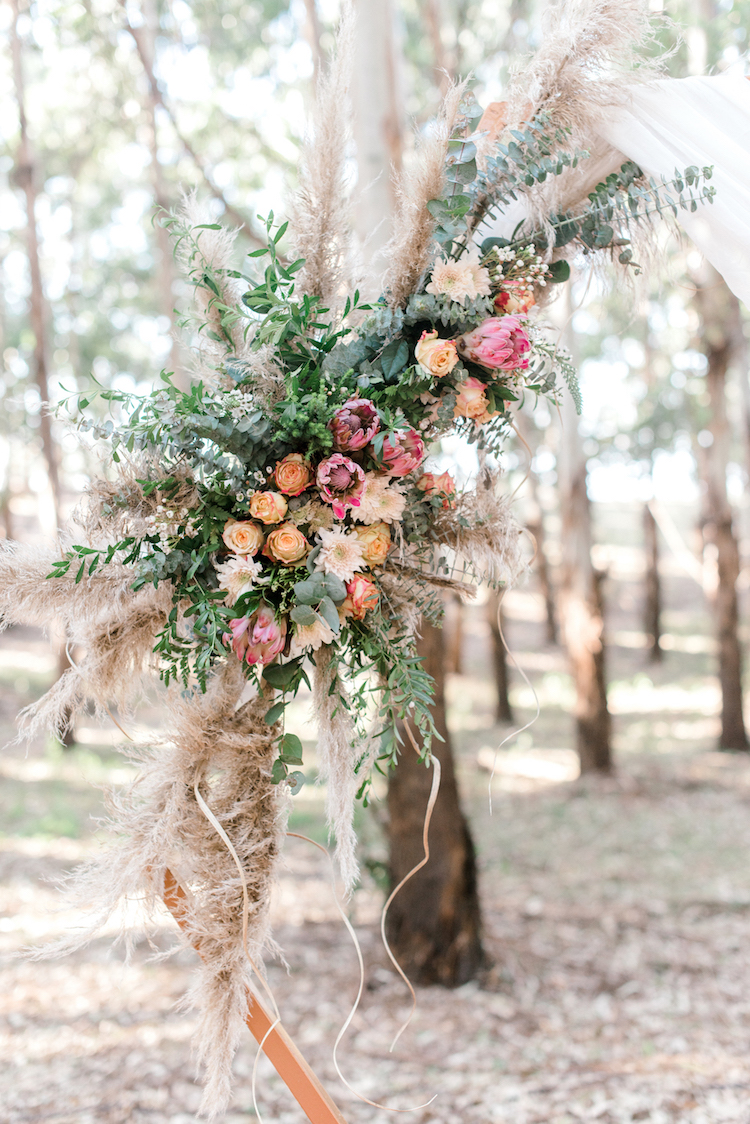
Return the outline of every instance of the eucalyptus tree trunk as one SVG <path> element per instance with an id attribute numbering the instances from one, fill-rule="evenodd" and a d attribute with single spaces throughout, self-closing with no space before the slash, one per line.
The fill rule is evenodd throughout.
<path id="1" fill-rule="evenodd" d="M 159 101 L 156 83 L 154 79 L 155 43 L 159 28 L 156 0 L 143 0 L 144 25 L 142 39 L 147 83 L 144 102 L 148 120 L 149 144 L 151 163 L 151 175 L 155 201 L 160 210 L 169 211 L 171 203 L 159 155 L 158 132 L 158 119 Z M 154 226 L 158 251 L 157 271 L 158 296 L 161 315 L 169 320 L 172 339 L 169 358 L 169 370 L 177 375 L 177 384 L 184 383 L 182 389 L 187 389 L 187 381 L 180 370 L 177 336 L 177 319 L 175 311 L 175 284 L 177 276 L 169 231 L 157 221 Z"/>
<path id="2" fill-rule="evenodd" d="M 513 714 L 509 697 L 509 680 L 507 650 L 503 635 L 504 631 L 501 597 L 497 591 L 491 590 L 486 603 L 486 618 L 491 634 L 494 677 L 497 697 L 496 718 L 498 722 L 513 723 Z"/>
<path id="3" fill-rule="evenodd" d="M 20 13 L 18 0 L 12 0 L 11 51 L 14 89 L 19 119 L 20 136 L 16 157 L 15 178 L 25 195 L 27 253 L 30 276 L 30 297 L 29 320 L 34 339 L 32 372 L 42 401 L 40 416 L 40 431 L 43 454 L 53 500 L 56 524 L 60 525 L 61 493 L 59 475 L 59 458 L 52 434 L 51 419 L 45 405 L 49 400 L 47 327 L 49 318 L 42 280 L 36 210 L 38 187 L 38 177 L 33 146 L 28 132 L 23 61 L 23 46 L 18 27 Z"/>
<path id="4" fill-rule="evenodd" d="M 659 545 L 657 524 L 648 502 L 643 508 L 643 525 L 645 564 L 644 593 L 644 630 L 649 642 L 648 650 L 650 662 L 655 663 L 661 661 L 663 654 L 660 644 L 661 634 L 661 615 L 662 599 L 659 569 Z"/>
<path id="5" fill-rule="evenodd" d="M 429 832 L 430 860 L 397 894 L 387 914 L 387 935 L 395 956 L 412 982 L 456 987 L 474 978 L 486 963 L 481 941 L 481 925 L 474 846 L 459 801 L 452 750 L 445 717 L 443 631 L 423 621 L 417 649 L 436 684 L 434 715 L 436 726 L 444 741 L 435 741 L 432 748 L 442 767 L 441 785 Z M 433 774 L 419 759 L 406 733 L 402 730 L 403 746 L 397 768 L 390 774 L 388 792 L 390 865 L 389 869 L 392 888 L 421 860 L 423 827 Z"/>
<path id="6" fill-rule="evenodd" d="M 712 267 L 707 265 L 693 275 L 696 284 L 695 305 L 701 317 L 701 346 L 707 360 L 707 389 L 710 401 L 710 445 L 696 444 L 696 453 L 704 485 L 704 536 L 714 544 L 717 553 L 718 581 L 714 602 L 715 623 L 718 646 L 719 676 L 722 697 L 720 749 L 745 750 L 750 749 L 743 713 L 742 654 L 738 631 L 738 609 L 737 584 L 740 568 L 739 547 L 733 524 L 733 514 L 727 491 L 727 468 L 730 457 L 732 434 L 726 407 L 726 382 L 728 370 L 735 356 L 743 351 L 738 345 L 742 330 L 739 302 Z"/>
<path id="7" fill-rule="evenodd" d="M 562 404 L 562 420 L 558 458 L 558 481 L 562 521 L 561 538 L 561 580 L 558 600 L 562 639 L 567 652 L 576 690 L 575 717 L 575 746 L 579 757 L 581 772 L 610 772 L 613 766 L 611 746 L 611 719 L 607 703 L 603 602 L 603 575 L 595 570 L 591 557 L 592 535 L 591 509 L 586 486 L 587 470 L 574 405 L 569 394 L 564 393 Z"/>

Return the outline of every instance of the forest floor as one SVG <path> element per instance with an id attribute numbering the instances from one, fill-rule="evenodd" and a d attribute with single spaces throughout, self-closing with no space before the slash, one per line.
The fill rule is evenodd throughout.
<path id="1" fill-rule="evenodd" d="M 419 1124 L 571 1124 L 576 1121 L 712 1124 L 750 1122 L 750 755 L 715 752 L 719 699 L 707 608 L 701 591 L 666 557 L 662 569 L 666 593 L 664 659 L 649 665 L 639 621 L 642 565 L 635 511 L 599 511 L 599 562 L 607 567 L 610 702 L 614 717 L 616 772 L 612 779 L 579 779 L 572 747 L 571 686 L 560 650 L 544 641 L 541 600 L 533 583 L 506 598 L 510 646 L 533 682 L 542 705 L 540 721 L 497 756 L 495 778 L 489 779 L 496 748 L 509 729 L 495 723 L 487 627 L 481 605 L 466 609 L 462 673 L 449 679 L 450 714 L 462 792 L 478 851 L 486 947 L 493 963 L 483 979 L 452 991 L 420 990 L 416 1015 L 392 1055 L 388 1045 L 409 1008 L 408 995 L 388 965 L 378 939 L 383 842 L 377 807 L 359 818 L 366 875 L 351 908 L 366 958 L 365 997 L 338 1054 L 345 1077 L 363 1095 L 397 1109 L 436 1100 L 403 1118 Z M 114 734 L 84 721 L 72 752 L 44 743 L 7 749 L 0 759 L 0 1124 L 192 1124 L 201 1093 L 189 1051 L 195 1013 L 176 1009 L 190 982 L 195 957 L 187 951 L 156 961 L 152 954 L 173 944 L 173 923 L 165 911 L 151 945 L 139 942 L 129 963 L 108 932 L 79 954 L 37 964 L 18 957 L 19 949 L 51 939 L 81 920 L 49 882 L 98 847 L 93 818 L 103 806 L 100 786 L 122 783 L 133 774 L 118 754 Z M 274 905 L 275 931 L 290 968 L 272 962 L 268 975 L 286 1025 L 351 1124 L 394 1118 L 356 1099 L 336 1078 L 330 1050 L 359 985 L 355 953 L 336 915 L 323 859 L 311 847 L 290 839 Z M 55 676 L 55 660 L 46 641 L 33 630 L 14 629 L 0 637 L 0 739 L 8 741 L 19 706 L 36 698 Z M 258 1105 L 267 1122 L 302 1124 L 303 1116 L 264 1058 L 257 1077 Z M 252 1118 L 251 1076 L 255 1053 L 249 1034 L 235 1060 L 236 1092 L 226 1124 Z M 323 839 L 322 791 L 309 784 L 297 798 L 292 827 Z M 532 691 L 515 675 L 511 696 L 519 726 L 533 715 Z"/>

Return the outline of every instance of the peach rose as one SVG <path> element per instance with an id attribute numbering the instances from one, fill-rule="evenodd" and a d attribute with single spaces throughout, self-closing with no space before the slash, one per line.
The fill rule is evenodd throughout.
<path id="1" fill-rule="evenodd" d="M 257 524 L 249 521 L 239 521 L 229 518 L 226 523 L 222 534 L 222 538 L 227 548 L 237 554 L 250 556 L 254 556 L 263 544 L 264 532 Z"/>
<path id="2" fill-rule="evenodd" d="M 471 376 L 457 386 L 458 395 L 454 411 L 454 417 L 464 417 L 474 420 L 478 425 L 489 420 L 488 403 L 485 393 L 486 385 L 477 378 Z"/>
<path id="3" fill-rule="evenodd" d="M 339 615 L 344 618 L 351 617 L 356 620 L 362 620 L 367 612 L 375 608 L 379 601 L 379 591 L 373 582 L 364 576 L 357 576 L 346 585 L 347 597 L 339 608 Z"/>
<path id="4" fill-rule="evenodd" d="M 283 458 L 276 466 L 274 473 L 275 483 L 280 492 L 290 496 L 297 496 L 309 486 L 313 479 L 313 470 L 301 453 L 292 453 Z"/>
<path id="5" fill-rule="evenodd" d="M 385 561 L 392 544 L 390 530 L 387 524 L 383 522 L 376 522 L 364 527 L 356 527 L 355 533 L 362 546 L 363 559 L 371 566 L 382 565 Z"/>
<path id="6" fill-rule="evenodd" d="M 265 556 L 274 561 L 287 565 L 294 565 L 304 560 L 310 548 L 307 539 L 292 523 L 285 523 L 275 528 L 268 536 L 263 552 Z"/>
<path id="7" fill-rule="evenodd" d="M 288 505 L 286 499 L 277 492 L 255 492 L 250 501 L 250 514 L 265 524 L 272 524 L 279 523 L 286 514 Z"/>
<path id="8" fill-rule="evenodd" d="M 441 377 L 450 373 L 458 362 L 458 357 L 455 341 L 438 338 L 438 332 L 435 330 L 431 332 L 423 331 L 415 350 L 416 359 L 423 370 L 436 377 Z"/>
<path id="9" fill-rule="evenodd" d="M 435 497 L 442 498 L 442 507 L 447 510 L 455 505 L 455 481 L 447 471 L 440 474 L 424 473 L 417 482 L 417 487 L 428 497 Z"/>

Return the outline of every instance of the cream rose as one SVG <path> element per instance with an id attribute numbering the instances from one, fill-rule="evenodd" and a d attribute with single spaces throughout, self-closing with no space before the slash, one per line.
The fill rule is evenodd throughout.
<path id="1" fill-rule="evenodd" d="M 249 521 L 239 521 L 232 519 L 228 519 L 223 530 L 222 538 L 227 548 L 237 554 L 248 556 L 254 556 L 263 544 L 264 538 L 264 532 L 257 524 Z"/>
<path id="2" fill-rule="evenodd" d="M 265 524 L 272 524 L 279 523 L 285 517 L 288 505 L 286 499 L 277 492 L 269 491 L 265 492 L 256 492 L 250 499 L 250 514 Z"/>
<path id="3" fill-rule="evenodd" d="M 473 419 L 478 425 L 489 420 L 488 403 L 485 393 L 486 385 L 476 378 L 471 376 L 457 386 L 458 394 L 453 416 Z"/>
<path id="4" fill-rule="evenodd" d="M 292 453 L 283 458 L 276 466 L 274 473 L 275 483 L 280 492 L 290 496 L 297 496 L 311 484 L 314 474 L 310 465 L 300 453 Z"/>
<path id="5" fill-rule="evenodd" d="M 428 373 L 436 377 L 442 377 L 450 373 L 458 361 L 455 341 L 438 338 L 437 330 L 431 332 L 423 331 L 422 335 L 415 348 L 415 356 L 420 366 Z"/>
<path id="6" fill-rule="evenodd" d="M 385 561 L 392 544 L 390 530 L 387 524 L 383 522 L 376 522 L 368 526 L 356 528 L 355 533 L 360 542 L 364 560 L 371 566 L 382 565 Z"/>
<path id="7" fill-rule="evenodd" d="M 284 523 L 272 531 L 268 536 L 263 552 L 265 556 L 274 561 L 287 565 L 294 565 L 302 561 L 306 556 L 309 550 L 309 543 L 303 534 L 291 523 Z"/>

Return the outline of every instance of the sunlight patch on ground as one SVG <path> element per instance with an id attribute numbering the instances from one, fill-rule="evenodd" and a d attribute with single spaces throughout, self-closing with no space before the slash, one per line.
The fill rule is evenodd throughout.
<path id="1" fill-rule="evenodd" d="M 496 751 L 493 747 L 486 746 L 479 749 L 476 758 L 479 768 L 490 773 L 494 771 L 493 786 L 502 791 L 515 792 L 526 792 L 573 781 L 579 777 L 580 771 L 578 756 L 573 750 L 566 749 L 524 750 Z"/>

